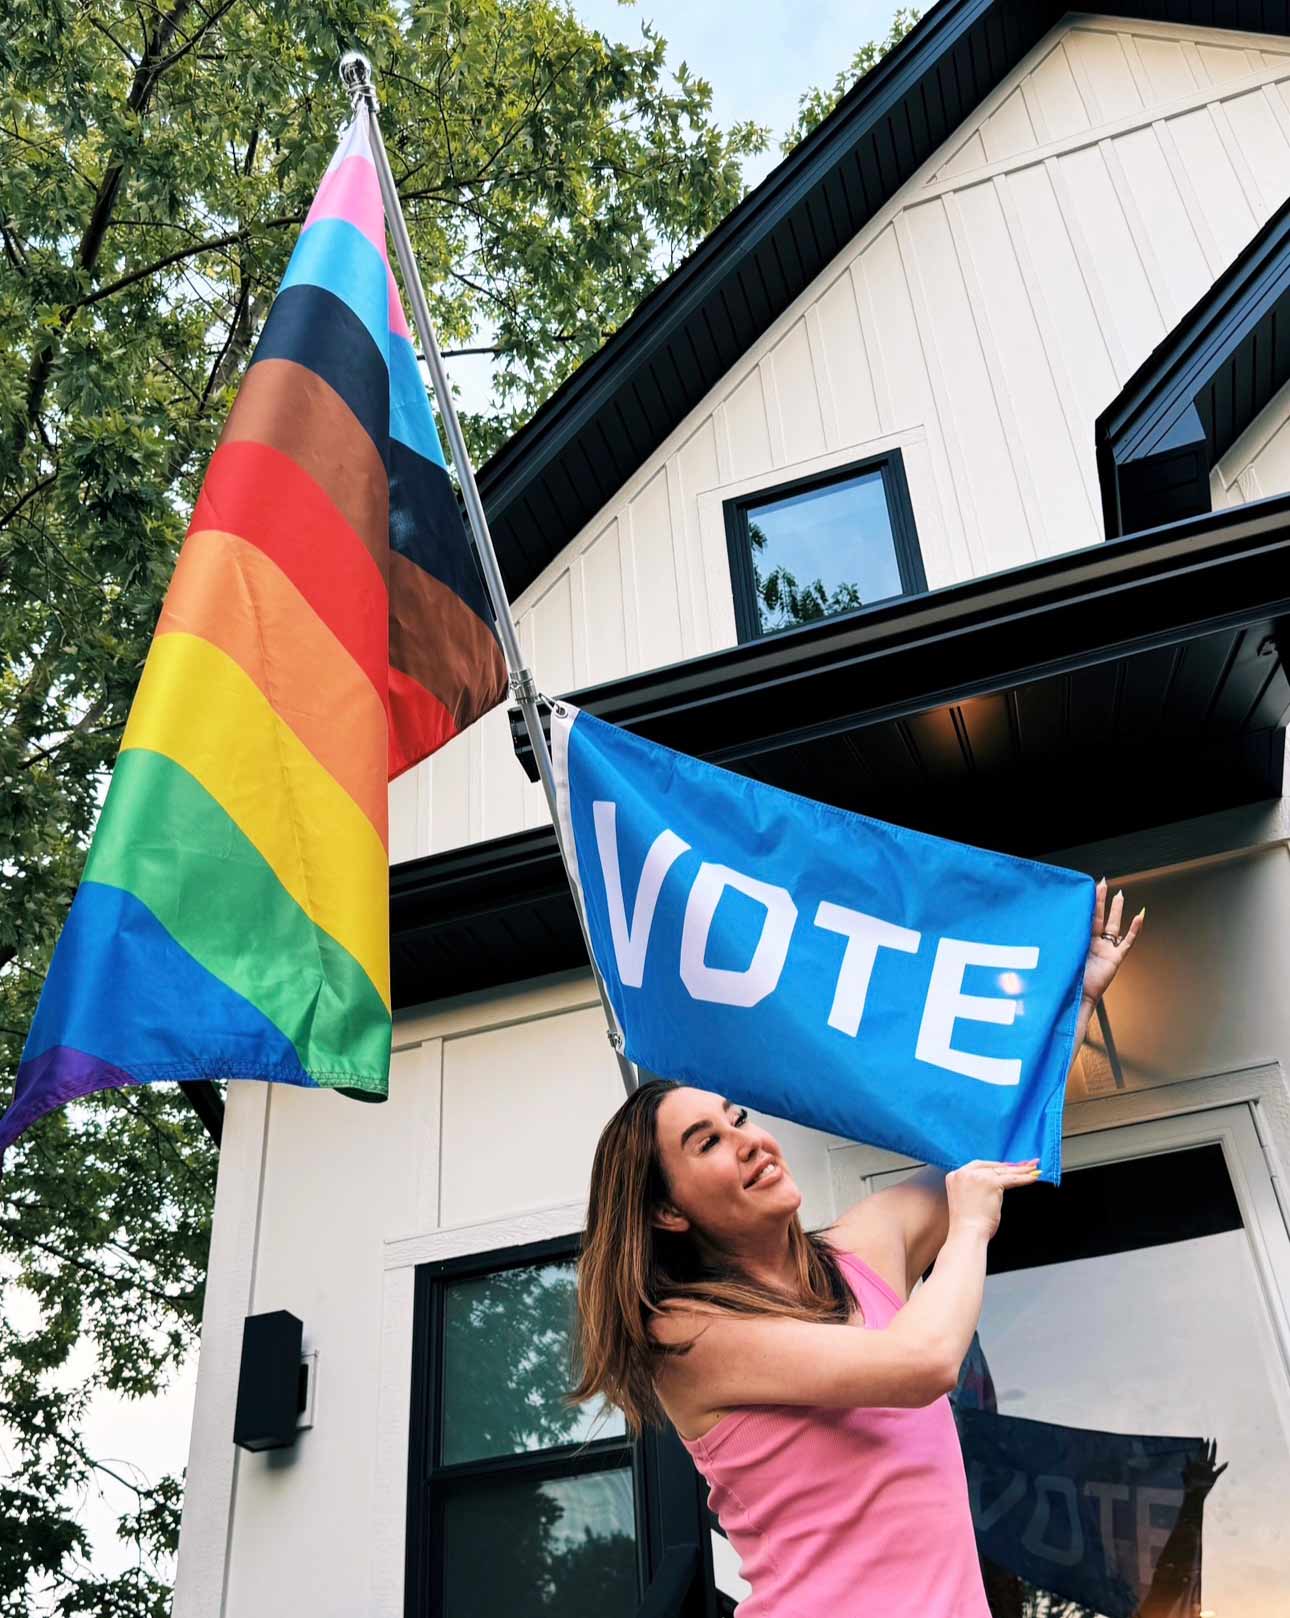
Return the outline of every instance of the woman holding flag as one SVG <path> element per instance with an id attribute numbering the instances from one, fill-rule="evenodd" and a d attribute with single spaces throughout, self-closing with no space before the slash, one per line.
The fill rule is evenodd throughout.
<path id="1" fill-rule="evenodd" d="M 594 1157 L 585 1245 L 578 1272 L 582 1376 L 573 1399 L 601 1395 L 622 1410 L 633 1430 L 669 1419 L 710 1487 L 710 1498 L 752 1588 L 740 1618 L 990 1618 L 976 1554 L 962 1457 L 949 1401 L 982 1308 L 988 1242 L 998 1227 L 1004 1191 L 1037 1179 L 1037 1163 L 971 1162 L 947 1175 L 929 1169 L 854 1206 L 826 1231 L 806 1233 L 797 1216 L 802 1198 L 775 1139 L 731 1102 L 704 1090 L 656 1079 L 637 1088 L 605 1127 Z M 1106 915 L 1106 883 L 1097 885 L 1076 1041 L 1142 928 L 1143 910 L 1121 936 L 1122 895 L 1117 892 Z M 934 1260 L 932 1275 L 914 1296 L 910 1292 Z"/>

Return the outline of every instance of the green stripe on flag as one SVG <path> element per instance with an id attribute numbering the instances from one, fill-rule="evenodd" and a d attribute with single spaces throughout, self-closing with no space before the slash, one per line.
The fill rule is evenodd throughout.
<path id="1" fill-rule="evenodd" d="M 163 754 L 132 748 L 119 756 L 83 878 L 121 888 L 135 895 L 192 957 L 266 1015 L 294 1045 L 303 1067 L 318 1084 L 385 1094 L 388 1078 L 391 1020 L 381 997 L 362 966 L 304 912 L 228 814 L 187 771 Z"/>

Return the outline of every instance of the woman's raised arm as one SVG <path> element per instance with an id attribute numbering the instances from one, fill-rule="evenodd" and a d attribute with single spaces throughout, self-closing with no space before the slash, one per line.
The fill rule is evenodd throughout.
<path id="1" fill-rule="evenodd" d="M 667 1408 L 684 1413 L 678 1423 L 685 1437 L 687 1422 L 702 1430 L 718 1415 L 742 1406 L 763 1404 L 910 1407 L 927 1405 L 953 1388 L 981 1311 L 987 1243 L 997 1228 L 1004 1189 L 1033 1182 L 1034 1170 L 1022 1164 L 971 1163 L 947 1176 L 948 1233 L 929 1281 L 883 1330 L 870 1332 L 795 1320 L 746 1317 L 698 1308 L 673 1308 L 656 1318 L 655 1335 L 665 1344 L 694 1343 L 687 1354 L 662 1360 L 656 1378 Z"/>

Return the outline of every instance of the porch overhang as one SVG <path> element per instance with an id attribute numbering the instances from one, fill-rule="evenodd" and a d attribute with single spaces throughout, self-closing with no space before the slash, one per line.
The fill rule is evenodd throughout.
<path id="1" fill-rule="evenodd" d="M 1290 689 L 1284 666 L 1290 635 L 1290 501 L 1288 495 L 1187 520 L 924 595 L 903 599 L 568 695 L 577 706 L 653 740 L 841 807 L 1007 852 L 1036 855 L 1279 796 Z M 403 1007 L 584 964 L 585 957 L 552 834 L 544 828 L 397 865 L 390 871 L 394 1005 Z"/>

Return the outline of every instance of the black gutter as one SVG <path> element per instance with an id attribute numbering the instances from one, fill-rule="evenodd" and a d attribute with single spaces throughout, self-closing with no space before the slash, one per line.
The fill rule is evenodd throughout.
<path id="1" fill-rule="evenodd" d="M 567 694 L 568 700 L 604 719 L 679 750 L 719 763 L 733 763 L 798 742 L 813 740 L 1067 671 L 1190 639 L 1210 631 L 1290 614 L 1290 493 L 971 580 L 920 596 L 904 598 L 669 666 Z M 527 772 L 535 773 L 530 750 L 517 738 L 517 752 Z"/>
<path id="2" fill-rule="evenodd" d="M 210 1081 L 181 1082 L 179 1088 L 185 1095 L 216 1147 L 221 1145 L 224 1114 L 224 1103 L 216 1086 Z"/>

